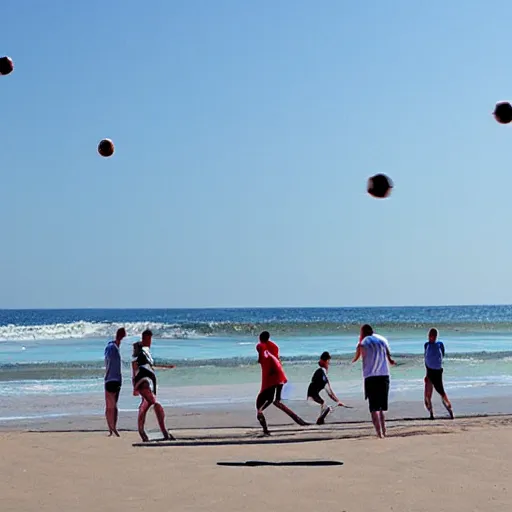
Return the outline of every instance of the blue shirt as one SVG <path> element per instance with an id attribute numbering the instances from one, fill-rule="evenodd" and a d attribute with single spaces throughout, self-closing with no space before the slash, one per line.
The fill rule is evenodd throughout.
<path id="1" fill-rule="evenodd" d="M 122 382 L 121 365 L 121 359 L 120 352 L 118 347 L 114 341 L 110 341 L 107 345 L 105 349 L 105 367 L 106 365 L 105 383 L 110 382 Z"/>
<path id="2" fill-rule="evenodd" d="M 424 348 L 425 365 L 429 368 L 433 370 L 437 370 L 442 369 L 442 365 L 443 359 L 445 352 L 444 344 L 440 341 L 430 342 L 425 343 Z"/>

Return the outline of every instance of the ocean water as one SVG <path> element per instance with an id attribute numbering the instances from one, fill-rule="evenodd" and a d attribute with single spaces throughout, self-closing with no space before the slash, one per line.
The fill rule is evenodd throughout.
<path id="1" fill-rule="evenodd" d="M 157 362 L 177 364 L 176 370 L 158 370 L 160 400 L 166 406 L 217 406 L 252 402 L 259 389 L 260 369 L 256 358 L 255 345 L 259 331 L 267 329 L 278 344 L 289 382 L 284 393 L 286 399 L 303 401 L 309 380 L 321 352 L 328 349 L 333 357 L 329 374 L 335 390 L 340 397 L 360 397 L 362 388 L 360 364 L 350 364 L 358 338 L 358 328 L 363 323 L 371 323 L 376 331 L 388 338 L 393 354 L 399 365 L 392 370 L 391 400 L 421 400 L 424 371 L 422 355 L 427 330 L 432 326 L 437 327 L 446 346 L 445 381 L 450 397 L 501 396 L 512 392 L 512 306 L 462 306 L 456 307 L 240 309 L 170 310 L 0 310 L 0 383 L 3 399 L 0 403 L 0 419 L 5 421 L 34 416 L 53 416 L 67 414 L 100 414 L 103 409 L 103 352 L 106 343 L 120 326 L 124 326 L 128 334 L 121 347 L 125 383 L 120 401 L 121 409 L 135 410 L 139 400 L 132 396 L 130 386 L 130 365 L 131 345 L 146 327 L 154 332 L 152 351 Z"/>

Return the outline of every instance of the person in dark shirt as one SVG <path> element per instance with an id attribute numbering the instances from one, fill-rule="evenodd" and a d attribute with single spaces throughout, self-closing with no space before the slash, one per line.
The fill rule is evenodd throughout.
<path id="1" fill-rule="evenodd" d="M 142 333 L 142 340 L 133 344 L 132 365 L 133 378 L 132 379 L 134 396 L 140 396 L 141 400 L 138 416 L 138 430 L 143 442 L 148 442 L 149 438 L 145 431 L 145 422 L 147 413 L 150 407 L 153 406 L 159 427 L 165 440 L 175 440 L 174 436 L 167 430 L 165 423 L 165 413 L 162 406 L 156 399 L 157 381 L 154 368 L 174 368 L 174 365 L 156 365 L 150 352 L 152 340 L 152 332 L 148 329 Z"/>
<path id="2" fill-rule="evenodd" d="M 331 358 L 329 352 L 323 352 L 318 363 L 319 367 L 314 373 L 308 388 L 307 395 L 307 399 L 310 399 L 317 403 L 321 406 L 321 411 L 316 423 L 318 425 L 324 424 L 325 419 L 330 412 L 332 412 L 332 407 L 326 406 L 325 400 L 320 396 L 320 392 L 325 388 L 328 395 L 339 406 L 344 406 L 334 393 L 330 384 L 327 374 Z"/>
<path id="3" fill-rule="evenodd" d="M 454 417 L 452 406 L 444 389 L 443 378 L 443 360 L 445 353 L 444 343 L 438 340 L 438 330 L 432 327 L 428 334 L 428 341 L 424 346 L 424 358 L 426 369 L 424 399 L 425 405 L 430 414 L 430 419 L 434 419 L 432 400 L 433 389 L 435 389 L 441 397 L 444 405 L 452 420 Z"/>

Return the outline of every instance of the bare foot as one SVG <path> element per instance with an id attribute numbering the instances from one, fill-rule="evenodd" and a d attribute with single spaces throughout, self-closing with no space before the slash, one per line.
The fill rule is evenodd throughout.
<path id="1" fill-rule="evenodd" d="M 145 432 L 139 432 L 139 434 L 142 440 L 142 442 L 149 442 L 149 438 Z"/>
<path id="2" fill-rule="evenodd" d="M 164 440 L 171 441 L 173 441 L 177 439 L 169 432 L 167 432 L 163 434 L 164 438 Z"/>

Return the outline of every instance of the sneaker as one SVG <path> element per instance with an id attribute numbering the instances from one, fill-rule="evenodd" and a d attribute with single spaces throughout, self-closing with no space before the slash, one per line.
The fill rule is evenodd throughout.
<path id="1" fill-rule="evenodd" d="M 332 411 L 332 409 L 331 407 L 327 407 L 325 411 L 321 414 L 317 420 L 316 424 L 318 425 L 322 425 L 325 423 L 325 419 L 328 414 Z"/>

